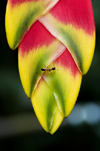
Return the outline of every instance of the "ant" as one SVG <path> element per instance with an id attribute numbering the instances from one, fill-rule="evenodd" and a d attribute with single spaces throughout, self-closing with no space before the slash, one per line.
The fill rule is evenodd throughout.
<path id="1" fill-rule="evenodd" d="M 49 72 L 56 69 L 57 68 L 53 67 L 51 68 L 41 68 L 42 71 L 49 71 Z"/>

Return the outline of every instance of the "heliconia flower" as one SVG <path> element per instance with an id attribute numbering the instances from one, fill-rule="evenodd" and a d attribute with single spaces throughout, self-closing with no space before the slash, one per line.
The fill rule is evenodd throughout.
<path id="1" fill-rule="evenodd" d="M 80 88 L 82 77 L 88 70 L 91 64 L 94 52 L 95 42 L 95 29 L 93 13 L 92 5 L 90 0 L 44 0 L 8 0 L 6 12 L 5 22 L 7 39 L 10 47 L 14 50 L 18 45 L 18 57 L 19 71 L 22 84 L 26 94 L 31 99 L 33 107 L 39 121 L 44 129 L 52 134 L 57 130 L 61 123 L 64 117 L 68 117 L 72 110 L 75 104 Z"/>

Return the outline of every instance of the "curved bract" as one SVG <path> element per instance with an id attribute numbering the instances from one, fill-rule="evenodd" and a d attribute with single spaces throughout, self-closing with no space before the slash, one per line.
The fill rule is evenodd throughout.
<path id="1" fill-rule="evenodd" d="M 6 32 L 7 37 L 9 45 L 12 48 L 10 49 L 15 49 L 19 44 L 23 38 L 26 33 L 29 29 L 31 25 L 45 13 L 50 9 L 56 4 L 58 0 L 26 0 L 8 0 L 8 4 L 7 4 L 5 20 Z"/>
<path id="2" fill-rule="evenodd" d="M 82 74 L 85 74 L 88 70 L 91 64 L 94 52 L 95 40 L 95 29 L 92 5 L 90 0 L 46 0 L 8 0 L 7 8 L 6 13 L 6 30 L 7 38 L 10 48 L 15 49 L 18 45 L 18 59 L 19 71 L 22 84 L 26 94 L 31 99 L 33 107 L 39 121 L 44 129 L 52 134 L 57 130 L 61 123 L 64 117 L 68 117 L 72 110 L 75 104 L 80 88 L 82 78 Z"/>
<path id="3" fill-rule="evenodd" d="M 48 14 L 41 18 L 40 19 L 40 20 L 47 29 L 58 39 L 66 46 L 71 53 L 78 67 L 84 75 L 88 70 L 89 68 L 90 67 L 94 52 L 95 42 L 95 29 L 93 13 L 92 7 L 91 0 L 67 0 L 62 0 L 57 3 L 57 4 Z"/>

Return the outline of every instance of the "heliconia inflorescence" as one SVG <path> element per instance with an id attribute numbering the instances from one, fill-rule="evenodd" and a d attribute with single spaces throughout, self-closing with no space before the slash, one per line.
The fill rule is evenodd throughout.
<path id="1" fill-rule="evenodd" d="M 6 11 L 5 22 L 6 32 L 8 43 L 11 49 L 18 47 L 18 59 L 19 71 L 22 84 L 26 94 L 31 99 L 33 107 L 39 121 L 44 129 L 52 134 L 57 130 L 65 116 L 68 117 L 72 110 L 75 104 L 80 88 L 82 77 L 82 75 L 87 73 L 91 64 L 94 52 L 95 42 L 95 28 L 93 12 L 91 0 L 31 0 L 8 0 Z"/>

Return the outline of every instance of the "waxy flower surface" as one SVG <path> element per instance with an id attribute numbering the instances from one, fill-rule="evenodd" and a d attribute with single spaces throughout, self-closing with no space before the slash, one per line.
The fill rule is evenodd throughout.
<path id="1" fill-rule="evenodd" d="M 93 11 L 92 7 L 91 0 L 8 0 L 5 19 L 6 32 L 8 43 L 11 49 L 15 49 L 18 45 L 18 57 L 19 71 L 22 84 L 26 94 L 31 99 L 33 107 L 39 121 L 44 129 L 52 134 L 57 130 L 61 123 L 64 117 L 68 117 L 72 110 L 75 104 L 80 88 L 83 73 L 86 74 L 91 64 L 94 52 L 95 42 L 95 27 L 94 22 Z"/>

